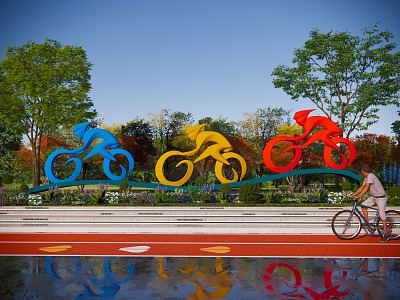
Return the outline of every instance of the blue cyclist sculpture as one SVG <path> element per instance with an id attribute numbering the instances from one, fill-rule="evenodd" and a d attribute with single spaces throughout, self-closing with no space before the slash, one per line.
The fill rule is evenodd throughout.
<path id="1" fill-rule="evenodd" d="M 75 125 L 73 131 L 78 138 L 82 139 L 84 143 L 83 146 L 77 149 L 59 149 L 50 154 L 50 155 L 46 161 L 44 170 L 47 177 L 51 182 L 56 183 L 71 181 L 73 181 L 77 179 L 82 169 L 82 161 L 83 161 L 97 154 L 98 154 L 104 157 L 103 164 L 104 173 L 112 180 L 122 180 L 132 172 L 134 167 L 134 160 L 130 153 L 124 149 L 118 148 L 120 144 L 116 138 L 111 133 L 106 130 L 98 128 L 88 128 L 94 122 L 86 122 Z M 65 163 L 67 165 L 73 161 L 75 164 L 75 168 L 72 175 L 65 179 L 60 179 L 55 176 L 53 167 L 56 158 L 61 155 L 70 155 L 75 156 L 68 159 Z M 119 154 L 124 155 L 128 161 L 128 171 L 122 164 L 118 164 L 122 174 L 118 175 L 113 174 L 110 167 L 111 161 L 116 161 L 115 155 Z M 84 153 L 96 138 L 104 140 L 100 142 L 91 149 L 82 160 L 77 157 L 80 154 Z"/>

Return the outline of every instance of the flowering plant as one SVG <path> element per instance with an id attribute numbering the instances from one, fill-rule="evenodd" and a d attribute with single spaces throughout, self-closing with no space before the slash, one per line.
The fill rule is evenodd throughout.
<path id="1" fill-rule="evenodd" d="M 349 198 L 349 196 L 353 193 L 350 191 L 344 191 L 342 192 L 330 192 L 328 193 L 328 197 L 327 201 L 332 203 L 333 204 L 342 204 L 344 200 Z"/>
<path id="2" fill-rule="evenodd" d="M 42 199 L 41 195 L 37 194 L 32 194 L 28 196 L 28 204 L 31 205 L 41 205 L 42 203 Z"/>
<path id="3" fill-rule="evenodd" d="M 117 192 L 106 192 L 105 196 L 105 200 L 110 204 L 117 204 L 119 200 L 119 193 Z"/>

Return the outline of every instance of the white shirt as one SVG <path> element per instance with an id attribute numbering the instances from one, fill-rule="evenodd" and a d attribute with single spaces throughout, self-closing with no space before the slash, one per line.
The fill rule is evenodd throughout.
<path id="1" fill-rule="evenodd" d="M 374 197 L 384 196 L 386 194 L 385 190 L 382 185 L 382 184 L 375 174 L 371 173 L 370 172 L 366 178 L 365 178 L 363 182 L 363 186 L 369 183 L 371 184 L 369 189 L 369 193 Z"/>

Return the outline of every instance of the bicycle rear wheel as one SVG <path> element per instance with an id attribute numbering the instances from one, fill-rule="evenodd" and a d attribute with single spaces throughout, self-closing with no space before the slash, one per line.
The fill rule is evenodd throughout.
<path id="1" fill-rule="evenodd" d="M 344 210 L 337 213 L 333 218 L 331 224 L 331 228 L 334 233 L 339 239 L 348 240 L 352 239 L 358 235 L 361 230 L 361 221 L 360 217 L 356 214 L 349 210 Z"/>
<path id="2" fill-rule="evenodd" d="M 388 228 L 387 229 L 387 234 L 389 235 L 389 239 L 398 239 L 400 236 L 400 212 L 399 212 L 395 210 L 388 210 L 390 211 L 386 211 L 386 216 Z M 380 216 L 378 219 L 378 224 L 379 228 L 383 228 L 382 222 Z"/>

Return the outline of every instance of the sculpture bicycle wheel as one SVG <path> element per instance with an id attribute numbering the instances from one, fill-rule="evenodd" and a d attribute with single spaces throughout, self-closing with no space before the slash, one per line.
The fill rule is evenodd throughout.
<path id="1" fill-rule="evenodd" d="M 165 177 L 164 172 L 164 167 L 166 166 L 167 160 L 173 157 L 174 156 L 184 156 L 182 152 L 178 151 L 170 151 L 165 153 L 161 156 L 157 162 L 155 169 L 156 171 L 156 175 L 160 183 L 167 185 L 176 186 L 180 186 L 186 183 L 190 178 L 193 173 L 194 167 L 193 162 L 189 160 L 185 159 L 178 162 L 175 166 L 175 168 L 177 168 L 182 165 L 185 164 L 187 167 L 185 172 L 181 179 L 179 179 L 175 181 L 169 180 Z"/>
<path id="2" fill-rule="evenodd" d="M 233 167 L 231 170 L 233 173 L 233 178 L 231 179 L 226 178 L 223 173 L 223 167 L 226 165 L 219 161 L 216 161 L 215 168 L 215 173 L 217 178 L 222 184 L 225 183 L 230 183 L 238 181 L 239 177 L 238 172 Z M 239 162 L 241 170 L 240 171 L 240 180 L 243 178 L 246 173 L 247 169 L 247 166 L 245 160 L 239 154 L 232 152 L 228 152 L 222 154 L 223 157 L 228 160 L 229 159 L 235 159 Z"/>

